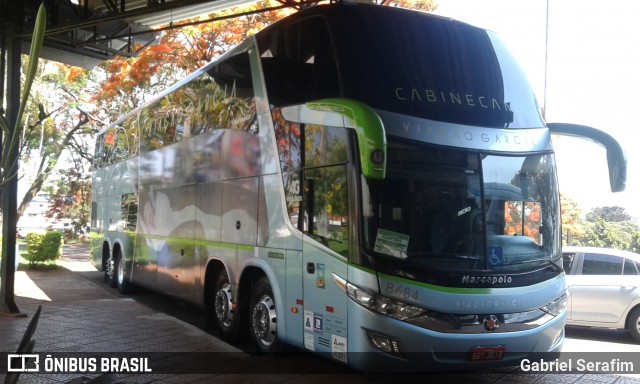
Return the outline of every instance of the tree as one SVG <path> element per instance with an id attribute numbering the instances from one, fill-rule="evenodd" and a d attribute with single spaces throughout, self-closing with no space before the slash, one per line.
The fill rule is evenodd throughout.
<path id="1" fill-rule="evenodd" d="M 585 230 L 585 234 L 579 241 L 581 245 L 629 250 L 638 249 L 638 243 L 640 239 L 640 227 L 631 220 L 631 216 L 626 213 L 624 208 L 615 206 L 613 207 L 602 207 L 594 208 L 590 213 L 586 215 L 587 220 L 584 224 Z"/>
<path id="2" fill-rule="evenodd" d="M 58 171 L 55 184 L 51 187 L 50 200 L 50 209 L 44 215 L 52 219 L 69 224 L 67 228 L 66 236 L 83 234 L 89 224 L 90 216 L 91 188 L 91 182 L 90 173 L 83 169 L 78 167 L 71 167 L 73 168 Z M 77 164 L 81 167 L 85 164 Z"/>
<path id="3" fill-rule="evenodd" d="M 640 253 L 640 231 L 637 231 L 633 234 L 631 242 L 629 246 L 628 250 L 633 252 Z"/>
<path id="4" fill-rule="evenodd" d="M 104 78 L 93 99 L 102 111 L 107 123 L 140 105 L 148 97 L 158 93 L 194 71 L 271 23 L 294 12 L 290 9 L 278 9 L 205 23 L 185 26 L 167 31 L 156 44 L 145 49 L 135 58 L 116 58 L 104 63 L 98 68 Z M 233 9 L 212 15 L 208 17 L 224 17 L 241 12 L 252 12 L 273 6 L 269 1 L 263 1 L 241 9 Z"/>
<path id="5" fill-rule="evenodd" d="M 600 218 L 608 222 L 622 222 L 631 220 L 631 216 L 627 213 L 623 207 L 615 206 L 607 206 L 601 207 L 594 208 L 591 212 L 586 215 L 586 219 L 591 222 L 596 222 Z"/>
<path id="6" fill-rule="evenodd" d="M 25 126 L 20 146 L 21 160 L 21 180 L 28 185 L 18 208 L 18 216 L 22 215 L 32 198 L 40 191 L 62 161 L 66 161 L 67 168 L 71 168 L 70 164 L 77 169 L 88 169 L 84 166 L 77 167 L 84 162 L 90 164 L 92 160 L 92 154 L 86 149 L 92 147 L 95 131 L 89 123 L 94 118 L 81 101 L 82 93 L 88 78 L 85 71 L 56 63 L 43 61 L 38 69 L 38 75 L 34 85 L 34 101 L 27 107 Z"/>
<path id="7" fill-rule="evenodd" d="M 578 239 L 584 236 L 585 233 L 581 218 L 581 210 L 576 202 L 565 195 L 561 194 L 560 196 L 561 200 L 561 218 L 563 234 L 563 244 L 567 245 L 571 245 Z"/>

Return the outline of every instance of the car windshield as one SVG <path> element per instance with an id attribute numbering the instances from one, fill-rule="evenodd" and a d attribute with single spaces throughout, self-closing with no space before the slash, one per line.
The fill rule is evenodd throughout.
<path id="1" fill-rule="evenodd" d="M 539 154 L 524 156 L 500 156 L 469 151 L 445 149 L 417 144 L 390 141 L 388 145 L 388 173 L 384 181 L 363 180 L 363 247 L 375 259 L 389 263 L 404 276 L 413 276 L 417 272 L 412 269 L 487 270 L 510 273 L 530 270 L 559 261 L 559 199 L 554 185 L 556 180 L 553 154 Z"/>

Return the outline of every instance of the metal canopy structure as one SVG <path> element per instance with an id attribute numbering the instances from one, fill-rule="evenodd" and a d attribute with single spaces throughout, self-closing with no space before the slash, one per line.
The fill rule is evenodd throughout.
<path id="1" fill-rule="evenodd" d="M 22 1 L 0 0 L 0 90 L 0 112 L 13 128 L 17 119 L 20 97 L 21 53 L 28 53 L 37 13 L 41 3 L 45 4 L 47 17 L 45 37 L 40 57 L 79 67 L 91 68 L 103 61 L 119 56 L 132 57 L 159 39 L 161 30 L 180 27 L 179 22 L 198 16 L 205 15 L 256 2 L 258 0 L 26 0 Z M 0 275 L 0 314 L 11 316 L 22 316 L 14 301 L 14 289 L 16 262 L 17 180 L 15 176 L 0 192 L 0 214 L 2 218 L 2 257 Z M 278 0 L 281 5 L 270 9 L 291 7 L 299 9 L 320 0 Z M 6 135 L 0 134 L 0 149 L 1 153 Z M 17 159 L 15 159 L 15 171 L 17 174 Z"/>
<path id="2" fill-rule="evenodd" d="M 171 26 L 184 20 L 244 5 L 255 3 L 256 0 L 44 0 L 48 14 L 45 43 L 40 57 L 90 69 L 101 61 L 118 56 L 130 57 L 156 41 L 159 35 L 157 28 L 161 26 Z M 24 1 L 0 0 L 0 25 L 11 25 L 23 42 L 23 53 L 27 53 L 34 20 L 41 0 Z M 302 7 L 306 1 L 280 0 L 282 7 Z"/>

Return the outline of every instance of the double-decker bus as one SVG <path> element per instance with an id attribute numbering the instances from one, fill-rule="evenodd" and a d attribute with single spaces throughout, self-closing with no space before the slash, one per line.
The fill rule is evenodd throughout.
<path id="1" fill-rule="evenodd" d="M 93 176 L 92 231 L 92 259 L 110 284 L 124 293 L 139 285 L 206 308 L 207 320 L 226 341 L 248 333 L 258 351 L 275 352 L 285 344 L 316 352 L 363 371 L 452 369 L 517 364 L 532 352 L 559 352 L 564 339 L 566 295 L 561 250 L 560 204 L 551 132 L 584 136 L 601 142 L 608 148 L 611 188 L 623 189 L 627 163 L 616 141 L 600 131 L 570 124 L 546 124 L 532 90 L 516 62 L 495 33 L 446 18 L 408 10 L 364 4 L 333 4 L 310 7 L 273 24 L 106 128 L 98 135 Z"/>

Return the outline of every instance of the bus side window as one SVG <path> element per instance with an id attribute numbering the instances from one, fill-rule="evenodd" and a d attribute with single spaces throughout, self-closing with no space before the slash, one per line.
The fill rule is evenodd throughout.
<path id="1" fill-rule="evenodd" d="M 304 149 L 302 162 L 304 165 L 302 187 L 302 218 L 298 217 L 298 226 L 302 231 L 343 256 L 348 256 L 349 246 L 349 215 L 347 177 L 347 169 L 349 141 L 348 130 L 344 128 L 306 124 L 303 128 L 303 141 L 302 145 Z"/>
<path id="2" fill-rule="evenodd" d="M 337 97 L 341 95 L 338 78 L 337 67 L 329 31 L 323 18 L 317 17 L 290 24 L 260 37 L 258 43 L 269 102 L 274 107 L 302 103 L 323 98 Z"/>
<path id="3" fill-rule="evenodd" d="M 331 166 L 311 169 L 304 171 L 304 196 L 303 201 L 304 207 L 303 211 L 304 217 L 303 232 L 340 254 L 347 257 L 349 249 L 349 224 L 348 217 L 349 213 L 348 200 L 346 165 L 341 165 Z"/>

